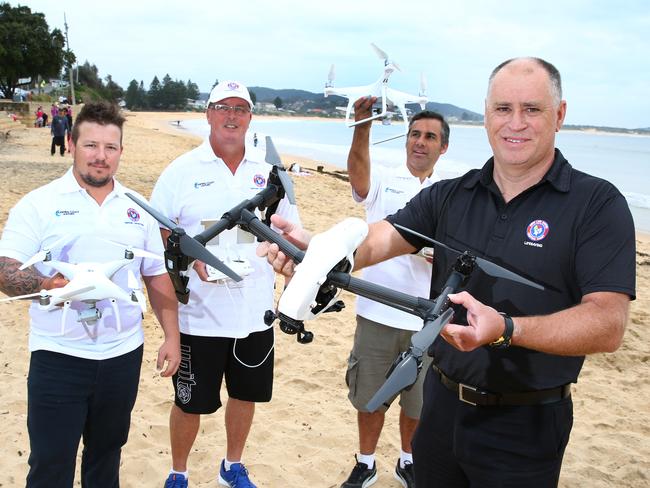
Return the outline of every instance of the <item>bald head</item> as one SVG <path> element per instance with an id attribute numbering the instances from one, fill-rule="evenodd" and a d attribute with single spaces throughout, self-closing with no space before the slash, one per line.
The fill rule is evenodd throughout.
<path id="1" fill-rule="evenodd" d="M 562 94 L 561 77 L 559 72 L 555 66 L 548 62 L 540 58 L 532 57 L 521 57 L 519 58 L 513 58 L 503 62 L 494 69 L 491 74 L 489 79 L 487 96 L 489 99 L 494 79 L 502 70 L 506 70 L 521 74 L 532 74 L 541 68 L 547 74 L 549 81 L 549 87 L 554 104 L 557 108 L 562 100 Z"/>

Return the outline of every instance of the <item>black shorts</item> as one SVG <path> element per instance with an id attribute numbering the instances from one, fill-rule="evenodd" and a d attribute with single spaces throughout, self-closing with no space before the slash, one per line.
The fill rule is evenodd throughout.
<path id="1" fill-rule="evenodd" d="M 254 333 L 244 338 L 238 339 L 219 337 L 194 336 L 181 333 L 181 363 L 177 373 L 172 377 L 175 393 L 175 403 L 184 413 L 203 414 L 213 413 L 221 407 L 220 390 L 224 376 L 229 397 L 243 401 L 258 402 L 269 402 L 272 396 L 274 353 L 274 331 L 271 326 L 268 330 Z"/>

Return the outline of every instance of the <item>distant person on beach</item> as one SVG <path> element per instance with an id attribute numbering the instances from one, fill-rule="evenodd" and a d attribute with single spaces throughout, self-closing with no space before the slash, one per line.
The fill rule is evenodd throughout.
<path id="1" fill-rule="evenodd" d="M 44 113 L 41 106 L 39 106 L 36 111 L 35 114 L 35 127 L 43 127 L 44 125 Z"/>
<path id="2" fill-rule="evenodd" d="M 257 133 L 254 133 L 253 140 L 254 145 L 256 148 L 258 144 L 258 140 Z"/>
<path id="3" fill-rule="evenodd" d="M 51 124 L 51 133 L 52 137 L 51 148 L 51 155 L 53 156 L 56 150 L 56 146 L 60 146 L 60 155 L 64 156 L 66 149 L 65 145 L 66 135 L 71 131 L 67 117 L 67 108 L 62 108 L 53 118 Z"/>
<path id="4" fill-rule="evenodd" d="M 68 152 L 70 152 L 70 144 L 73 127 L 72 106 L 71 108 L 70 106 L 65 108 L 65 115 L 68 122 L 67 143 L 68 141 Z"/>
<path id="5" fill-rule="evenodd" d="M 38 296 L 30 306 L 29 347 L 31 354 L 27 385 L 27 423 L 30 445 L 26 488 L 71 488 L 80 484 L 74 480 L 79 442 L 83 440 L 81 459 L 81 487 L 118 488 L 121 451 L 127 440 L 139 382 L 144 340 L 141 310 L 138 304 L 117 300 L 112 307 L 108 299 L 96 303 L 102 314 L 94 323 L 78 321 L 78 316 L 84 304 L 71 298 L 70 308 L 56 307 L 52 310 L 40 310 Z M 73 263 L 118 261 L 124 258 L 124 248 L 138 248 L 162 256 L 163 248 L 158 226 L 153 218 L 138 210 L 124 192 L 130 192 L 114 178 L 122 152 L 123 118 L 115 106 L 102 103 L 86 104 L 79 114 L 72 138 L 73 165 L 63 176 L 27 194 L 11 210 L 0 241 L 0 291 L 12 297 L 66 286 L 68 280 L 41 263 L 19 270 L 20 266 L 39 252 L 68 237 L 70 241 L 49 249 L 52 259 Z M 132 263 L 116 272 L 112 279 L 127 292 L 128 272 L 138 281 L 144 280 L 151 306 L 163 329 L 165 338 L 158 352 L 157 365 L 163 376 L 172 376 L 180 362 L 180 352 L 176 296 L 162 260 L 135 257 Z M 18 486 L 15 479 L 9 485 Z"/>
<path id="6" fill-rule="evenodd" d="M 573 423 L 571 384 L 577 381 L 586 354 L 615 351 L 621 345 L 631 302 L 635 297 L 635 230 L 628 205 L 622 194 L 609 182 L 574 169 L 555 146 L 555 134 L 561 127 L 568 107 L 562 98 L 561 75 L 553 65 L 539 58 L 515 58 L 501 63 L 490 75 L 485 106 L 485 127 L 493 155 L 481 169 L 475 169 L 458 178 L 441 181 L 420 192 L 400 211 L 370 226 L 368 236 L 355 253 L 356 270 L 397 255 L 413 253 L 430 243 L 392 225 L 398 224 L 521 274 L 546 286 L 541 290 L 475 270 L 462 292 L 449 295 L 455 315 L 429 350 L 434 360 L 426 372 L 422 413 L 413 441 L 415 484 L 420 487 L 557 487 L 564 453 Z M 438 296 L 458 255 L 437 247 L 432 274 L 430 297 Z M 291 275 L 292 265 L 274 244 L 265 246 L 274 269 Z M 275 217 L 273 223 L 304 246 L 309 237 L 298 227 Z"/>
<path id="7" fill-rule="evenodd" d="M 359 453 L 356 457 L 356 464 L 342 488 L 368 486 L 377 479 L 375 452 L 383 426 L 387 405 L 375 412 L 368 412 L 365 406 L 385 380 L 385 374 L 401 351 L 408 349 L 412 335 L 423 327 L 422 319 L 363 297 L 358 297 L 356 305 L 356 329 L 353 346 L 348 361 L 346 380 L 349 390 L 348 398 L 357 411 L 357 421 L 359 437 Z M 368 223 L 379 221 L 401 208 L 421 190 L 440 180 L 434 173 L 434 167 L 439 157 L 447 151 L 450 128 L 441 115 L 430 111 L 423 111 L 412 117 L 406 137 L 405 150 L 406 161 L 391 169 L 371 164 L 369 151 L 371 122 L 355 126 L 351 147 L 348 155 L 347 168 L 354 201 L 365 204 Z M 394 258 L 362 270 L 364 279 L 416 296 L 428 296 L 431 279 L 431 264 L 420 255 L 408 255 Z M 401 392 L 399 426 L 401 448 L 394 475 L 405 487 L 414 488 L 411 440 L 419 419 L 422 402 L 422 390 L 423 374 L 410 390 Z M 371 117 L 376 97 L 362 97 L 354 103 L 355 121 Z M 432 359 L 426 356 L 423 367 L 427 368 Z M 385 403 L 391 405 L 394 398 Z"/>
<path id="8" fill-rule="evenodd" d="M 220 234 L 216 252 L 222 257 L 246 258 L 255 270 L 240 282 L 224 279 L 211 280 L 204 263 L 195 260 L 189 275 L 190 298 L 187 305 L 179 304 L 179 319 L 183 359 L 181 367 L 173 379 L 175 401 L 170 414 L 170 433 L 172 457 L 172 467 L 164 488 L 184 488 L 188 486 L 188 458 L 199 429 L 202 414 L 211 414 L 221 407 L 220 388 L 224 377 L 228 393 L 225 415 L 227 445 L 225 455 L 218 468 L 218 483 L 234 488 L 255 488 L 241 459 L 254 416 L 255 402 L 270 402 L 272 393 L 274 357 L 274 330 L 263 322 L 265 311 L 273 308 L 274 272 L 264 259 L 256 256 L 256 238 L 251 234 L 235 229 Z M 245 144 L 253 106 L 247 87 L 235 81 L 222 81 L 211 90 L 206 113 L 211 133 L 200 146 L 176 159 L 164 170 L 154 188 L 151 204 L 191 234 L 198 233 L 228 210 L 266 187 L 271 167 L 257 151 Z M 279 203 L 278 214 L 290 219 L 298 219 L 297 209 L 285 198 Z M 161 229 L 165 242 L 170 231 Z"/>

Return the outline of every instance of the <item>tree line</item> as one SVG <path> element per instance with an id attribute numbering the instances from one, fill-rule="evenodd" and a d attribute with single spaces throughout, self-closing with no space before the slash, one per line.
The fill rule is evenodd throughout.
<path id="1" fill-rule="evenodd" d="M 141 110 L 145 109 L 154 110 L 175 110 L 186 109 L 188 100 L 198 100 L 200 94 L 198 86 L 189 79 L 186 83 L 181 80 L 172 80 L 168 73 L 166 74 L 161 83 L 156 75 L 151 82 L 148 90 L 145 90 L 143 81 L 137 82 L 134 78 L 130 83 L 124 95 L 125 106 L 131 110 Z"/>
<path id="2" fill-rule="evenodd" d="M 62 32 L 56 28 L 50 31 L 43 13 L 34 13 L 26 6 L 11 7 L 9 3 L 0 3 L 0 90 L 6 97 L 12 98 L 21 78 L 52 77 L 58 75 L 64 65 L 72 65 L 76 60 L 74 54 L 65 48 L 65 40 Z"/>
<path id="3" fill-rule="evenodd" d="M 199 99 L 199 90 L 197 85 L 191 81 L 173 80 L 167 73 L 161 82 L 156 75 L 146 91 L 142 81 L 132 80 L 126 91 L 108 75 L 102 79 L 96 66 L 87 61 L 73 69 L 76 58 L 73 52 L 66 48 L 63 33 L 57 28 L 50 30 L 43 13 L 32 12 L 30 8 L 23 6 L 13 7 L 8 2 L 0 4 L 0 91 L 6 98 L 13 98 L 21 78 L 31 78 L 33 86 L 39 78 L 54 78 L 63 75 L 64 80 L 69 78 L 71 69 L 75 85 L 82 100 L 103 99 L 115 102 L 123 100 L 129 109 L 172 110 L 181 110 L 187 107 L 188 99 L 195 100 Z"/>

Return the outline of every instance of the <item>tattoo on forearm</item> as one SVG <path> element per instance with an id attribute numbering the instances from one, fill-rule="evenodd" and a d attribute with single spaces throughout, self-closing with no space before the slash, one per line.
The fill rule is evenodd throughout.
<path id="1" fill-rule="evenodd" d="M 31 267 L 24 270 L 19 270 L 21 263 L 17 260 L 5 257 L 0 257 L 0 290 L 9 296 L 13 296 L 39 292 L 44 278 L 35 268 Z"/>

